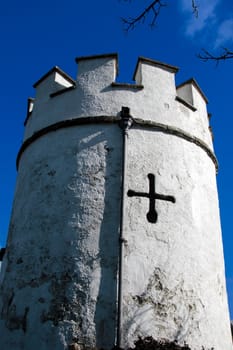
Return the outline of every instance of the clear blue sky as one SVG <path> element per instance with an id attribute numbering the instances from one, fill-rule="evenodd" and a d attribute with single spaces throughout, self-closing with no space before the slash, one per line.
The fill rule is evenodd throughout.
<path id="1" fill-rule="evenodd" d="M 120 18 L 124 16 L 134 16 L 147 1 L 143 0 L 126 1 L 122 0 L 91 0 L 87 1 L 73 0 L 41 0 L 36 2 L 27 0 L 2 2 L 0 16 L 0 58 L 1 80 L 0 90 L 1 94 L 0 165 L 0 246 L 5 245 L 16 175 L 15 160 L 23 137 L 23 123 L 26 115 L 27 97 L 34 97 L 33 83 L 56 64 L 75 79 L 77 68 L 74 59 L 79 56 L 113 52 L 119 52 L 120 73 L 119 80 L 130 83 L 138 55 L 158 60 L 180 67 L 177 79 L 178 84 L 194 76 L 209 100 L 208 112 L 212 113 L 211 124 L 213 128 L 215 149 L 220 165 L 218 180 L 226 269 L 227 282 L 232 319 L 233 317 L 233 274 L 232 253 L 233 249 L 232 232 L 233 169 L 232 156 L 232 136 L 233 124 L 232 105 L 233 95 L 232 91 L 233 60 L 220 63 L 217 67 L 214 63 L 202 63 L 196 56 L 203 47 L 211 51 L 218 51 L 222 47 L 233 47 L 233 0 L 199 0 L 199 16 L 196 20 L 191 12 L 191 0 L 167 0 L 168 6 L 162 10 L 156 26 L 152 31 L 146 24 L 125 35 Z"/>

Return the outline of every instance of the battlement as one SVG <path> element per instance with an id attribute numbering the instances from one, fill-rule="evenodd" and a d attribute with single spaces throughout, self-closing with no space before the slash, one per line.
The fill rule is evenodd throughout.
<path id="1" fill-rule="evenodd" d="M 67 74 L 59 68 L 60 67 L 55 66 L 39 79 L 33 86 L 36 90 L 37 99 L 38 98 L 43 98 L 45 94 L 45 91 L 57 92 L 57 91 L 69 88 L 75 86 L 75 81 Z"/>
<path id="2" fill-rule="evenodd" d="M 191 107 L 196 108 L 194 107 L 199 105 L 199 101 L 203 99 L 207 105 L 208 101 L 208 100 L 203 92 L 194 78 L 192 78 L 188 80 L 177 86 L 177 96 L 179 101 L 179 98 L 188 103 Z"/>
<path id="3" fill-rule="evenodd" d="M 137 82 L 135 83 L 142 84 L 144 78 L 145 78 L 144 74 L 145 68 L 146 66 L 155 67 L 168 72 L 173 73 L 177 73 L 179 69 L 179 68 L 159 61 L 150 59 L 143 57 L 139 57 L 137 63 L 133 77 L 133 80 Z"/>
<path id="4" fill-rule="evenodd" d="M 161 62 L 139 56 L 133 76 L 134 84 L 116 82 L 119 70 L 118 63 L 118 57 L 116 53 L 109 54 L 79 57 L 75 60 L 78 65 L 78 73 L 76 79 L 72 78 L 58 67 L 54 67 L 33 85 L 36 90 L 36 99 L 30 99 L 28 103 L 27 117 L 25 121 L 25 140 L 39 130 L 49 125 L 69 119 L 91 116 L 118 116 L 122 106 L 128 106 L 134 118 L 146 119 L 181 128 L 199 138 L 212 145 L 210 136 L 208 115 L 206 109 L 207 99 L 195 80 L 191 79 L 176 87 L 175 80 L 175 75 L 178 71 L 177 67 Z"/>
<path id="5" fill-rule="evenodd" d="M 110 84 L 116 80 L 118 73 L 118 56 L 116 52 L 111 54 L 97 55 L 91 56 L 87 56 L 77 57 L 75 60 L 78 65 L 78 73 L 77 80 L 88 78 L 88 82 L 92 83 L 95 82 L 99 83 L 104 82 L 105 84 L 109 83 Z M 101 77 L 103 78 L 98 80 L 95 78 L 100 78 Z"/>

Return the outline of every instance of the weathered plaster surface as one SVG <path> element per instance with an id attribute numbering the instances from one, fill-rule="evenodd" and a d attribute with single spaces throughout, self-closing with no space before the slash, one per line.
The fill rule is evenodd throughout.
<path id="1" fill-rule="evenodd" d="M 64 350 L 74 343 L 111 349 L 115 341 L 117 312 L 117 290 L 119 234 L 121 205 L 122 153 L 122 138 L 121 131 L 117 124 L 93 124 L 58 129 L 43 135 L 26 147 L 19 160 L 19 170 L 6 252 L 1 271 L 0 318 L 1 350 L 53 349 Z M 157 339 L 176 340 L 182 344 L 185 340 L 193 350 L 201 350 L 202 346 L 219 350 L 232 350 L 229 319 L 227 306 L 219 213 L 214 162 L 201 147 L 175 135 L 134 125 L 128 132 L 127 146 L 124 235 L 127 241 L 124 246 L 123 273 L 123 346 L 130 346 L 140 336 L 152 336 Z M 187 103 L 193 102 L 196 112 L 176 100 L 177 93 L 174 81 L 174 73 L 168 68 L 142 62 L 138 65 L 137 84 L 144 84 L 144 89 L 112 86 L 116 73 L 115 57 L 80 60 L 76 88 L 53 97 L 49 95 L 65 87 L 50 74 L 36 88 L 36 96 L 32 112 L 27 120 L 24 141 L 41 129 L 63 120 L 93 116 L 104 116 L 119 117 L 122 106 L 130 107 L 133 118 L 153 121 L 178 128 L 200 139 L 212 150 L 212 146 L 205 101 L 194 85 L 189 90 L 192 95 Z M 145 217 L 150 204 L 147 198 L 127 197 L 127 189 L 148 192 L 148 172 L 155 175 L 156 192 L 176 197 L 176 203 L 156 200 L 157 224 L 150 224 Z"/>
<path id="2" fill-rule="evenodd" d="M 212 162 L 197 146 L 180 139 L 160 133 L 131 128 L 128 139 L 128 151 L 127 188 L 142 192 L 148 192 L 149 186 L 147 174 L 151 173 L 155 174 L 155 181 L 156 191 L 161 194 L 171 195 L 175 197 L 176 203 L 156 200 L 156 207 L 158 214 L 158 220 L 156 224 L 150 224 L 147 220 L 146 215 L 149 209 L 149 198 L 126 197 L 127 204 L 125 226 L 125 238 L 127 242 L 125 246 L 124 287 L 124 331 L 125 341 L 132 344 L 136 334 L 143 337 L 149 334 L 155 338 L 159 337 L 186 343 L 196 350 L 202 347 L 218 349 L 233 349 L 229 336 L 229 323 L 226 296 L 220 225 L 218 211 L 218 202 L 215 178 L 215 168 Z M 137 152 L 134 151 L 137 144 Z"/>
<path id="3" fill-rule="evenodd" d="M 2 323 L 5 327 L 1 342 L 8 345 L 4 348 L 29 349 L 36 341 L 40 340 L 40 349 L 48 349 L 48 344 L 54 344 L 55 349 L 66 349 L 69 344 L 77 340 L 88 345 L 96 345 L 106 346 L 114 343 L 116 310 L 116 294 L 118 251 L 118 235 L 120 198 L 121 164 L 121 137 L 119 128 L 83 126 L 69 130 L 63 130 L 44 137 L 27 149 L 23 155 L 18 178 L 11 224 L 8 240 L 8 252 L 5 260 L 6 270 L 2 277 Z"/>

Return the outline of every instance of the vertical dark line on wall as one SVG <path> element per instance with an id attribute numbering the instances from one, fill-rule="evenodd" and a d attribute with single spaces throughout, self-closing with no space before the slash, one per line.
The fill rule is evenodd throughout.
<path id="1" fill-rule="evenodd" d="M 132 124 L 133 118 L 129 115 L 130 111 L 128 107 L 122 107 L 121 114 L 121 119 L 119 125 L 122 130 L 122 170 L 121 193 L 121 217 L 120 221 L 119 244 L 119 252 L 118 275 L 118 294 L 117 317 L 117 323 L 116 340 L 116 344 L 119 348 L 123 346 L 122 341 L 122 308 L 123 292 L 122 294 L 123 286 L 123 265 L 124 249 L 124 245 L 126 241 L 124 235 L 124 223 L 125 201 L 124 203 L 125 195 L 125 182 L 127 162 L 127 145 L 128 131 Z"/>

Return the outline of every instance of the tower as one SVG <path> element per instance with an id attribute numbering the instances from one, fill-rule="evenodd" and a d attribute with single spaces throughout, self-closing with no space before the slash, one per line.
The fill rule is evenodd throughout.
<path id="1" fill-rule="evenodd" d="M 18 176 L 6 250 L 1 271 L 0 327 L 2 350 L 28 350 L 32 348 L 43 350 L 54 349 L 58 350 L 71 349 L 74 343 L 81 348 L 112 348 L 115 343 L 127 349 L 139 336 L 187 343 L 192 350 L 210 349 L 221 350 L 232 350 L 225 285 L 224 268 L 216 181 L 217 161 L 214 154 L 206 106 L 207 100 L 194 78 L 177 87 L 174 78 L 177 68 L 154 60 L 139 57 L 134 76 L 135 84 L 115 83 L 118 68 L 116 54 L 77 58 L 78 74 L 75 81 L 56 66 L 35 84 L 36 97 L 29 100 L 24 139 L 17 158 Z"/>

